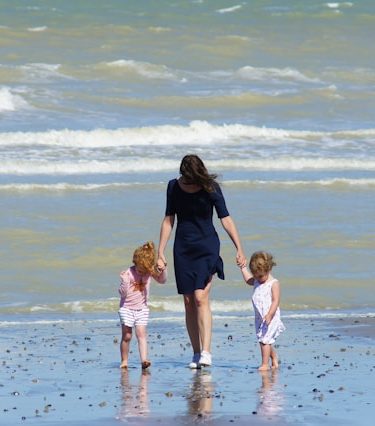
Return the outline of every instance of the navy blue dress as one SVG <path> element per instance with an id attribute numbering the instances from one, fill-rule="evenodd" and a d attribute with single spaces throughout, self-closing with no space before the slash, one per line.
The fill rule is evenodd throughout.
<path id="1" fill-rule="evenodd" d="M 174 265 L 177 288 L 179 294 L 192 294 L 197 289 L 204 289 L 212 275 L 216 273 L 220 279 L 224 279 L 224 269 L 223 262 L 220 256 L 220 241 L 212 220 L 214 207 L 219 218 L 223 218 L 229 215 L 219 184 L 215 186 L 215 192 L 209 193 L 203 190 L 193 193 L 189 193 L 183 190 L 178 183 L 177 178 L 168 182 L 167 195 L 166 216 L 177 215 L 177 225 L 173 249 L 174 257 Z"/>

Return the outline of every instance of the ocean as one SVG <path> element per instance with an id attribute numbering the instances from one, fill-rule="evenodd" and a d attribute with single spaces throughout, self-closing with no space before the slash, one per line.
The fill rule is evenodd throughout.
<path id="1" fill-rule="evenodd" d="M 285 0 L 281 1 L 161 0 L 157 2 L 144 1 L 54 0 L 0 0 L 0 218 L 0 325 L 23 321 L 54 321 L 69 318 L 117 319 L 119 273 L 131 264 L 133 250 L 147 240 L 158 242 L 160 224 L 164 214 L 166 183 L 177 175 L 181 158 L 188 153 L 198 153 L 210 171 L 218 174 L 230 213 L 238 227 L 247 256 L 261 248 L 274 254 L 277 264 L 273 272 L 281 283 L 282 294 L 281 307 L 284 317 L 374 315 L 375 193 L 375 60 L 371 40 L 375 40 L 375 6 L 372 1 L 334 2 Z M 214 316 L 252 315 L 251 290 L 243 282 L 235 263 L 233 246 L 215 218 L 221 239 L 226 281 L 215 280 L 212 295 Z M 183 313 L 182 299 L 176 293 L 173 270 L 170 266 L 168 284 L 152 286 L 151 305 L 153 320 L 181 320 Z M 172 265 L 172 240 L 168 247 L 168 265 Z"/>

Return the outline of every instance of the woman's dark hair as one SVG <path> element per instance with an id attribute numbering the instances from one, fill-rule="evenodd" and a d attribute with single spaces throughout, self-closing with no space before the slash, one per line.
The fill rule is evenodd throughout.
<path id="1" fill-rule="evenodd" d="M 208 172 L 202 160 L 196 155 L 187 155 L 182 158 L 180 169 L 180 173 L 183 178 L 185 184 L 195 184 L 201 186 L 205 191 L 210 192 L 215 191 L 215 187 L 217 175 L 208 173 Z"/>

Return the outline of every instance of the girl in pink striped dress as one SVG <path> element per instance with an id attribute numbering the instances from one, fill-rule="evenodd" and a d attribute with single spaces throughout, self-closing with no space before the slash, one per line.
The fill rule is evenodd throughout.
<path id="1" fill-rule="evenodd" d="M 157 268 L 154 243 L 150 241 L 139 247 L 134 251 L 133 258 L 134 265 L 119 274 L 121 279 L 119 290 L 120 296 L 120 304 L 119 313 L 122 329 L 122 336 L 120 345 L 121 359 L 120 368 L 128 368 L 128 356 L 133 327 L 135 328 L 142 369 L 146 369 L 152 364 L 147 358 L 147 327 L 149 315 L 148 301 L 149 297 L 151 279 L 153 278 L 159 283 L 165 283 L 167 276 L 166 263 L 163 269 Z"/>

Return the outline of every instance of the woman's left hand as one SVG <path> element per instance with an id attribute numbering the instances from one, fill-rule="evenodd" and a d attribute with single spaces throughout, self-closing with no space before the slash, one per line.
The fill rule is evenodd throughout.
<path id="1" fill-rule="evenodd" d="M 241 268 L 245 266 L 246 266 L 247 261 L 245 256 L 244 255 L 242 251 L 238 251 L 236 257 L 236 259 L 237 265 Z"/>

